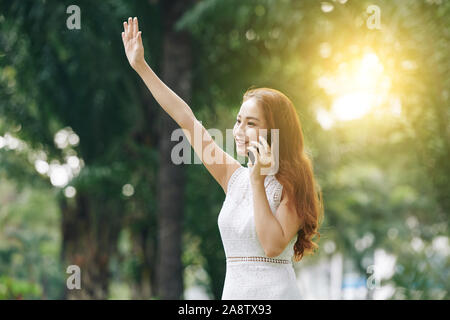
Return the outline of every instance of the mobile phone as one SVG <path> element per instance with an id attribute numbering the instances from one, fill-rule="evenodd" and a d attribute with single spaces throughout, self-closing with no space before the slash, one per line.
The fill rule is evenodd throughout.
<path id="1" fill-rule="evenodd" d="M 252 151 L 248 151 L 247 153 L 248 157 L 250 160 L 252 164 L 254 164 L 255 158 L 255 156 Z M 259 152 L 259 148 L 256 148 L 258 152 Z"/>
<path id="2" fill-rule="evenodd" d="M 248 157 L 251 161 L 253 164 L 255 159 L 255 154 L 254 156 L 253 152 L 249 151 L 247 153 Z M 267 141 L 270 149 L 271 146 L 271 135 L 269 134 L 267 138 Z M 256 147 L 258 153 L 259 153 L 259 149 L 260 148 Z"/>

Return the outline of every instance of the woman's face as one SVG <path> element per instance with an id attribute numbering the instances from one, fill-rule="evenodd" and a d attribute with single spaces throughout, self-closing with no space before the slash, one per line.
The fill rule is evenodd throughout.
<path id="1" fill-rule="evenodd" d="M 261 129 L 265 129 L 267 128 L 263 112 L 261 107 L 257 103 L 256 99 L 252 98 L 248 98 L 241 106 L 239 113 L 238 113 L 235 125 L 233 129 L 233 133 L 236 144 L 237 154 L 241 156 L 247 156 L 247 150 L 250 145 L 249 144 L 250 141 L 258 141 L 259 131 Z"/>

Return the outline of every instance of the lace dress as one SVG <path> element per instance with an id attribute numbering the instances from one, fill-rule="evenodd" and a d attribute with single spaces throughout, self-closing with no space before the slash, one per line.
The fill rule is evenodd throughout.
<path id="1" fill-rule="evenodd" d="M 249 300 L 269 299 L 274 300 L 287 299 L 292 300 L 303 299 L 296 282 L 296 277 L 292 263 L 293 249 L 297 236 L 292 239 L 285 249 L 279 256 L 272 258 L 266 256 L 257 236 L 254 219 L 253 208 L 253 198 L 249 174 L 249 168 L 241 166 L 234 171 L 228 182 L 226 197 L 218 217 L 218 225 L 227 259 L 226 264 L 226 274 L 222 296 L 222 300 L 230 300 L 234 299 Z M 274 215 L 279 205 L 282 191 L 282 186 L 273 175 L 265 176 L 264 184 L 268 201 Z M 247 261 L 256 260 L 259 258 L 236 259 L 231 257 L 266 257 L 265 261 Z"/>

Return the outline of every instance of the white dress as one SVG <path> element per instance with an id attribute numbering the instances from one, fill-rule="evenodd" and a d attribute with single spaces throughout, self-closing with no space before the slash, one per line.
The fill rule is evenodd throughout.
<path id="1" fill-rule="evenodd" d="M 252 190 L 250 185 L 249 168 L 241 166 L 234 171 L 228 182 L 226 197 L 218 217 L 218 224 L 227 260 L 225 281 L 221 300 L 258 300 L 263 299 L 278 300 L 282 299 L 295 300 L 302 299 L 301 293 L 296 283 L 296 278 L 292 262 L 294 253 L 293 248 L 297 238 L 296 234 L 282 253 L 278 256 L 270 259 L 278 262 L 256 261 L 237 261 L 230 257 L 263 257 L 267 258 L 257 236 L 254 219 Z M 264 182 L 267 198 L 273 215 L 279 207 L 282 190 L 282 186 L 273 175 L 267 175 Z"/>

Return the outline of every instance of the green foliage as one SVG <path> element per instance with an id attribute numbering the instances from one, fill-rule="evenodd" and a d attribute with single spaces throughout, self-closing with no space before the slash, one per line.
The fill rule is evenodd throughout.
<path id="1" fill-rule="evenodd" d="M 371 260 L 375 248 L 385 248 L 398 257 L 401 264 L 411 266 L 420 277 L 426 279 L 427 271 L 416 268 L 419 258 L 398 249 L 397 242 L 409 248 L 411 240 L 411 231 L 404 222 L 409 218 L 416 217 L 430 232 L 419 232 L 418 236 L 428 241 L 441 235 L 448 236 L 448 209 L 450 140 L 448 90 L 449 2 L 435 4 L 423 1 L 391 2 L 349 1 L 345 4 L 331 3 L 334 9 L 330 14 L 322 12 L 318 1 L 201 1 L 179 21 L 178 27 L 190 31 L 198 42 L 202 58 L 198 62 L 198 74 L 207 74 L 208 83 L 207 90 L 213 96 L 206 100 L 228 106 L 229 113 L 236 113 L 241 98 L 240 94 L 250 85 L 274 87 L 288 94 L 296 105 L 304 128 L 307 147 L 314 159 L 315 171 L 323 191 L 325 203 L 325 222 L 322 228 L 320 244 L 330 240 L 336 243 L 336 249 L 355 261 L 361 273 L 366 274 L 367 261 Z M 400 117 L 373 116 L 337 124 L 330 130 L 324 130 L 318 125 L 315 113 L 318 106 L 331 105 L 330 97 L 316 85 L 318 77 L 336 72 L 340 65 L 360 56 L 367 47 L 371 48 L 383 63 L 385 71 L 392 75 L 391 90 L 402 102 L 402 113 Z M 369 4 L 377 4 L 381 10 L 381 31 L 367 29 L 365 22 L 368 16 L 366 9 Z M 443 296 L 431 293 L 439 282 L 431 276 L 427 286 L 419 286 L 424 298 Z M 408 286 L 400 271 L 393 279 L 407 291 L 419 290 Z M 432 260 L 429 265 L 428 271 L 437 274 L 445 265 Z M 323 42 L 331 46 L 331 57 L 325 58 L 319 54 Z M 372 240 L 367 249 L 356 244 L 368 234 Z M 448 297 L 448 280 L 444 279 L 443 294 Z M 409 64 L 412 59 L 417 68 L 399 68 Z M 398 234 L 397 238 L 388 238 L 394 229 Z M 432 228 L 439 225 L 444 228 Z"/>
<path id="2" fill-rule="evenodd" d="M 61 237 L 60 233 L 59 210 L 56 205 L 54 192 L 47 189 L 39 190 L 32 188 L 27 188 L 18 193 L 14 184 L 3 178 L 0 187 L 1 192 L 0 223 L 0 279 L 0 298 L 9 299 L 37 299 L 41 298 L 48 299 L 60 299 L 65 279 L 65 271 L 60 264 L 59 258 Z"/>
<path id="3" fill-rule="evenodd" d="M 413 0 L 401 1 L 330 1 L 333 11 L 324 13 L 321 1 L 263 0 L 204 0 L 199 2 L 177 22 L 177 30 L 188 31 L 193 37 L 192 109 L 207 128 L 231 129 L 245 90 L 252 85 L 273 87 L 287 94 L 295 104 L 303 126 L 307 150 L 313 159 L 315 172 L 325 200 L 325 220 L 321 232 L 319 256 L 328 255 L 323 246 L 328 240 L 357 265 L 359 272 L 364 274 L 376 248 L 383 248 L 397 257 L 395 275 L 388 282 L 395 287 L 394 299 L 449 299 L 448 255 L 432 251 L 434 239 L 448 236 L 450 160 L 449 93 L 450 2 Z M 151 282 L 147 271 L 153 267 L 148 259 L 156 243 L 158 146 L 155 126 L 158 106 L 145 93 L 140 80 L 127 65 L 120 38 L 121 22 L 129 16 L 139 15 L 148 60 L 158 74 L 160 61 L 163 56 L 161 37 L 164 19 L 158 7 L 142 1 L 133 4 L 118 1 L 78 1 L 82 9 L 82 30 L 72 32 L 65 27 L 67 1 L 0 1 L 0 136 L 8 132 L 26 142 L 28 151 L 0 149 L 0 298 L 59 298 L 63 292 L 65 274 L 59 260 L 60 248 L 59 211 L 54 201 L 63 194 L 46 190 L 50 183 L 37 173 L 29 158 L 34 152 L 44 151 L 50 159 L 64 159 L 65 151 L 55 147 L 54 134 L 68 125 L 80 136 L 80 144 L 73 150 L 87 165 L 71 183 L 78 191 L 92 196 L 101 208 L 102 200 L 123 205 L 124 223 L 117 256 L 112 259 L 112 297 L 138 297 L 129 283 Z M 211 297 L 220 298 L 225 271 L 224 254 L 216 221 L 225 195 L 203 166 L 193 164 L 187 168 L 183 253 L 186 283 L 203 285 Z M 401 115 L 386 116 L 390 106 L 386 101 L 373 113 L 356 120 L 338 122 L 327 131 L 318 123 L 317 114 L 319 107 L 329 112 L 335 98 L 317 83 L 319 78 L 339 73 L 340 68 L 362 57 L 368 48 L 377 55 L 390 79 L 389 93 L 401 103 Z M 366 25 L 367 7 L 375 3 L 381 10 L 381 30 L 369 30 Z M 134 186 L 133 197 L 124 196 L 121 189 L 126 182 Z M 419 240 L 423 242 L 424 249 L 413 249 Z M 316 257 L 306 257 L 301 263 L 313 262 Z M 197 276 L 202 268 L 208 276 Z"/>
<path id="4" fill-rule="evenodd" d="M 27 298 L 25 299 L 37 298 L 41 296 L 42 290 L 38 284 L 32 283 L 26 281 L 18 280 L 3 276 L 0 276 L 0 300 L 7 299 L 20 299 Z"/>

